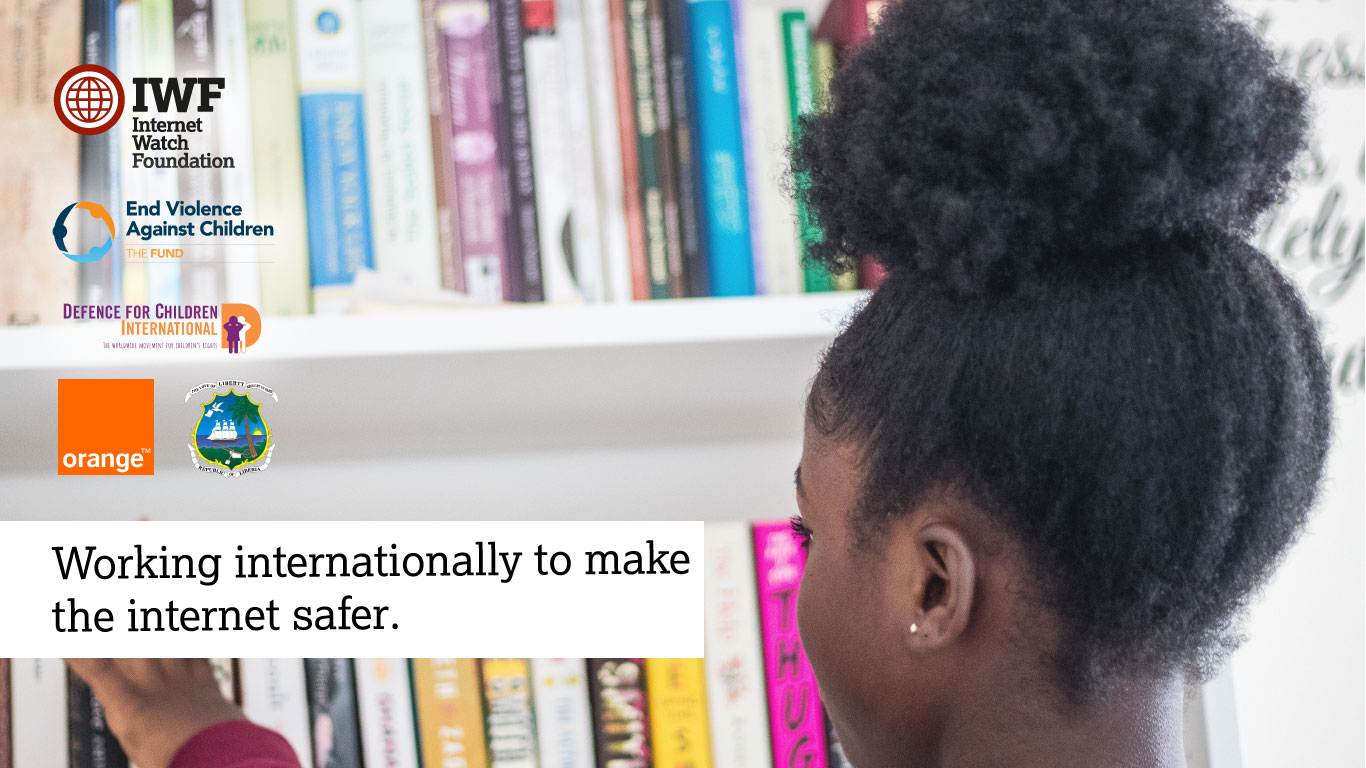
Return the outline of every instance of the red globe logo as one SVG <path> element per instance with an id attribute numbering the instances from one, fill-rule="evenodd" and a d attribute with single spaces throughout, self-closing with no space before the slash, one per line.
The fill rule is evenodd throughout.
<path id="1" fill-rule="evenodd" d="M 121 84 L 111 71 L 98 65 L 81 65 L 68 70 L 59 81 L 54 92 L 54 105 L 59 118 L 71 130 L 86 136 L 104 132 L 115 124 L 123 111 L 124 94 Z"/>

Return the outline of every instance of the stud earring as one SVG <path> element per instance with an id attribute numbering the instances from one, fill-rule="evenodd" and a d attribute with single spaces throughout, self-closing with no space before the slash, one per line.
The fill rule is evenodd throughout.
<path id="1" fill-rule="evenodd" d="M 917 624 L 914 623 L 909 626 L 909 631 L 913 634 L 917 633 L 919 629 Z"/>

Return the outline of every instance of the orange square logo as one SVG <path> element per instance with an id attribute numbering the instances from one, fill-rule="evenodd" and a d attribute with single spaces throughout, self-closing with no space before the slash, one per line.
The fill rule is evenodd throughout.
<path id="1" fill-rule="evenodd" d="M 58 475 L 154 475 L 154 381 L 150 379 L 58 379 Z"/>

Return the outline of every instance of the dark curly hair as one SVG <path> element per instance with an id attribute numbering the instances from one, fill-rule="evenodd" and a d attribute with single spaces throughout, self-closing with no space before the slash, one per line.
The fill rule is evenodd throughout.
<path id="1" fill-rule="evenodd" d="M 792 149 L 797 189 L 823 235 L 807 245 L 813 258 L 839 271 L 870 254 L 889 274 L 826 353 L 807 405 L 814 428 L 862 446 L 866 476 L 860 519 L 877 523 L 946 488 L 965 494 L 1009 532 L 1039 569 L 1043 592 L 1066 630 L 1057 670 L 1071 693 L 1095 691 L 1121 674 L 1161 674 L 1175 668 L 1199 670 L 1226 648 L 1239 611 L 1296 538 L 1315 499 L 1331 429 L 1330 383 L 1313 319 L 1291 283 L 1247 239 L 1261 214 L 1282 198 L 1307 130 L 1306 93 L 1276 69 L 1272 54 L 1248 24 L 1216 0 L 904 0 L 888 5 L 875 33 L 832 80 L 830 109 L 803 121 Z"/>

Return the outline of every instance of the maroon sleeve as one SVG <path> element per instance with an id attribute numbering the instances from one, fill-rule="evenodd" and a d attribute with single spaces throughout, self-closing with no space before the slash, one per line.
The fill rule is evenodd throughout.
<path id="1" fill-rule="evenodd" d="M 299 760 L 286 740 L 277 733 L 244 720 L 217 723 L 199 732 L 180 748 L 167 768 L 301 768 Z"/>

